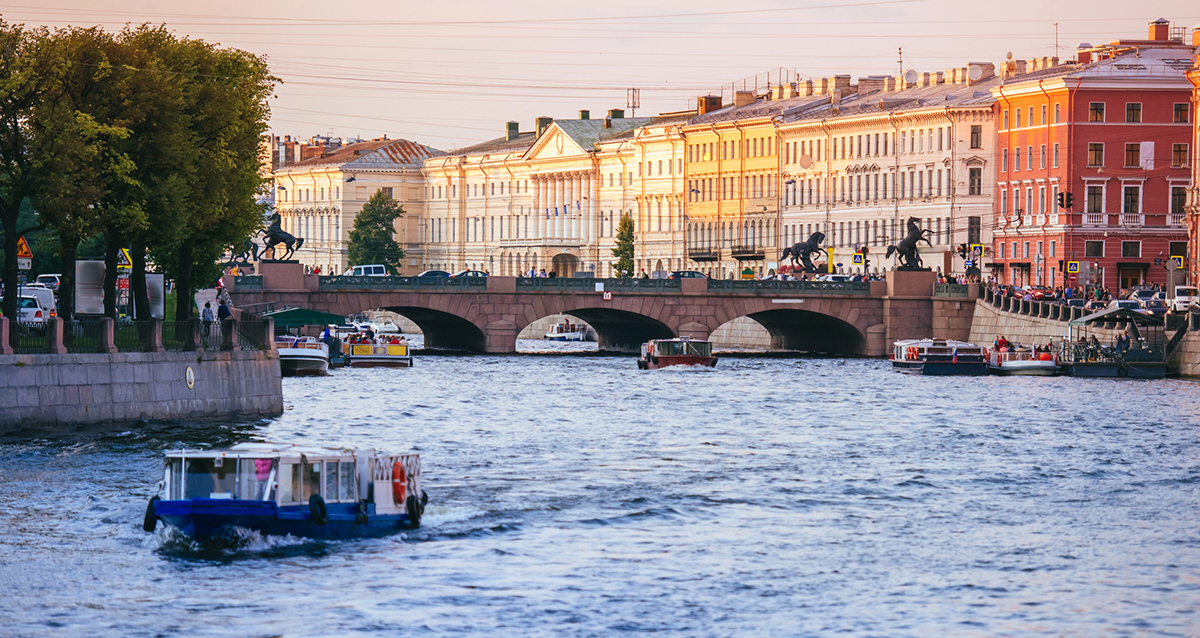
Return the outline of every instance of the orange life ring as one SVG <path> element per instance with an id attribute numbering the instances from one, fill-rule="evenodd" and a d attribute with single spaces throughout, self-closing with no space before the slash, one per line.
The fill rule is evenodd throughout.
<path id="1" fill-rule="evenodd" d="M 398 460 L 393 463 L 392 479 L 392 483 L 394 503 L 398 505 L 404 505 L 406 500 L 407 484 L 406 470 L 402 462 Z"/>

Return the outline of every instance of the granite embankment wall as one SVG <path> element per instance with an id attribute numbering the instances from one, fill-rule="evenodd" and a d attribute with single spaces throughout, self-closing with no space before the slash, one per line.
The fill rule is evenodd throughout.
<path id="1" fill-rule="evenodd" d="M 1067 321 L 1003 310 L 995 307 L 981 298 L 976 301 L 973 320 L 968 341 L 982 345 L 990 345 L 1002 334 L 1007 340 L 1028 345 L 1044 345 L 1049 341 L 1059 341 L 1069 336 L 1069 330 Z M 1091 330 L 1104 344 L 1113 341 L 1123 330 L 1095 327 Z M 1035 312 L 1043 306 L 1038 303 L 1031 312 Z M 1046 310 L 1050 309 L 1047 303 Z"/>
<path id="2" fill-rule="evenodd" d="M 0 355 L 0 434 L 38 427 L 133 422 L 144 420 L 211 419 L 282 414 L 282 388 L 278 355 L 275 351 L 240 350 L 242 351 Z"/>

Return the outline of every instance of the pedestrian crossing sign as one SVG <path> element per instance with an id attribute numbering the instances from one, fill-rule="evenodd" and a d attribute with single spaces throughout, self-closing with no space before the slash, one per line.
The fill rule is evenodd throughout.
<path id="1" fill-rule="evenodd" d="M 17 242 L 17 257 L 31 259 L 32 255 L 29 245 L 24 237 L 20 235 Z"/>
<path id="2" fill-rule="evenodd" d="M 852 256 L 852 264 L 858 266 L 863 266 L 863 258 L 864 256 L 860 253 L 854 253 Z"/>
<path id="3" fill-rule="evenodd" d="M 1067 274 L 1077 274 L 1080 272 L 1079 267 L 1079 261 L 1067 261 Z"/>
<path id="4" fill-rule="evenodd" d="M 1183 267 L 1183 256 L 1171 256 L 1170 259 L 1172 265 L 1175 269 L 1179 269 Z"/>
<path id="5" fill-rule="evenodd" d="M 974 255 L 978 258 L 984 255 L 984 244 L 972 244 L 971 248 Z"/>

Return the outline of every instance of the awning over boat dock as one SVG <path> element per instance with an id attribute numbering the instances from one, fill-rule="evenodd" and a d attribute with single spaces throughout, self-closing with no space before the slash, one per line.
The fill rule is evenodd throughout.
<path id="1" fill-rule="evenodd" d="M 309 326 L 319 326 L 338 325 L 345 322 L 345 317 L 339 315 L 301 308 L 285 308 L 285 309 L 264 313 L 262 317 L 270 317 L 274 319 L 276 328 L 289 328 Z"/>
<path id="2" fill-rule="evenodd" d="M 1103 322 L 1130 322 L 1140 326 L 1164 326 L 1164 319 L 1155 315 L 1145 314 L 1126 308 L 1106 308 L 1097 312 L 1069 322 L 1068 326 L 1077 327 Z"/>

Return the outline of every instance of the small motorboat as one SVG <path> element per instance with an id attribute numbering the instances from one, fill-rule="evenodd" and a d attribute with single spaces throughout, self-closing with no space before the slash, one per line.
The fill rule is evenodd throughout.
<path id="1" fill-rule="evenodd" d="M 399 326 L 390 320 L 386 320 L 378 323 L 372 322 L 370 325 L 375 334 L 400 334 L 401 332 Z"/>
<path id="2" fill-rule="evenodd" d="M 974 344 L 953 340 L 921 339 L 895 341 L 892 359 L 894 369 L 926 375 L 963 375 L 978 376 L 988 374 L 988 365 L 984 355 L 984 349 Z"/>
<path id="3" fill-rule="evenodd" d="M 638 361 L 638 368 L 644 370 L 665 368 L 671 366 L 692 366 L 715 367 L 718 358 L 712 355 L 712 345 L 710 341 L 693 340 L 687 337 L 653 340 L 643 343 Z"/>
<path id="4" fill-rule="evenodd" d="M 342 342 L 342 351 L 349 367 L 355 368 L 376 367 L 413 367 L 413 358 L 409 352 L 409 344 L 401 337 L 384 338 L 373 343 L 367 341 L 360 335 L 351 335 L 344 338 Z"/>
<path id="5" fill-rule="evenodd" d="M 276 335 L 275 340 L 276 349 L 279 354 L 281 374 L 285 376 L 308 375 L 323 375 L 328 372 L 330 356 L 327 344 L 313 337 L 303 337 L 288 335 Z"/>
<path id="6" fill-rule="evenodd" d="M 553 325 L 549 332 L 545 333 L 544 339 L 554 341 L 586 341 L 586 329 L 583 325 L 565 322 Z"/>
<path id="7" fill-rule="evenodd" d="M 991 374 L 1007 376 L 1052 376 L 1058 373 L 1058 364 L 1055 356 L 1049 352 L 1037 352 L 1033 346 L 1025 347 L 1017 345 L 992 350 L 988 355 L 988 369 Z"/>
<path id="8" fill-rule="evenodd" d="M 303 538 L 348 539 L 377 536 L 418 527 L 428 499 L 421 485 L 420 459 L 418 455 L 381 455 L 373 450 L 331 449 L 275 443 L 242 443 L 223 450 L 177 450 L 166 453 L 160 490 L 148 503 L 142 528 L 152 533 L 159 520 L 200 542 L 227 528 L 241 528 L 267 535 L 290 535 Z"/>

